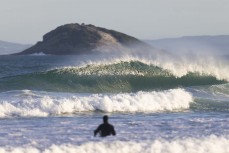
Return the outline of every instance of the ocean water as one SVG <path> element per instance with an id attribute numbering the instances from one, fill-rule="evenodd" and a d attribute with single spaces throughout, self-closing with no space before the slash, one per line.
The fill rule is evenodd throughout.
<path id="1" fill-rule="evenodd" d="M 54 56 L 48 55 L 38 56 L 34 55 L 28 56 L 0 56 L 0 152 L 53 153 L 67 153 L 71 152 L 88 153 L 142 153 L 229 153 L 229 147 L 229 62 L 228 57 L 196 56 L 184 56 L 145 54 L 136 53 L 136 54 L 111 54 L 68 56 Z M 93 136 L 93 132 L 102 121 L 103 114 L 110 117 L 109 122 L 114 125 L 117 135 L 103 138 Z"/>

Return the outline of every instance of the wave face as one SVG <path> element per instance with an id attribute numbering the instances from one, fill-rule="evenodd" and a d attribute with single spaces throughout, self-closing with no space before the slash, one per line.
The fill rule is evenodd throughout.
<path id="1" fill-rule="evenodd" d="M 31 153 L 67 153 L 72 152 L 81 153 L 99 153 L 103 152 L 114 153 L 156 153 L 154 152 L 161 153 L 228 153 L 229 147 L 229 139 L 226 137 L 218 137 L 213 135 L 205 138 L 190 138 L 178 139 L 170 141 L 162 139 L 151 141 L 143 141 L 139 142 L 129 141 L 121 141 L 107 142 L 103 141 L 99 142 L 88 142 L 80 145 L 68 144 L 62 144 L 58 145 L 54 144 L 44 149 L 41 149 L 33 146 L 15 147 L 1 147 L 0 150 L 3 152 L 7 152 L 12 153 L 16 152 Z"/>
<path id="2" fill-rule="evenodd" d="M 209 85 L 225 83 L 227 81 L 218 79 L 215 76 L 198 72 L 190 72 L 184 75 L 179 77 L 175 75 L 168 70 L 151 64 L 147 64 L 139 61 L 131 61 L 127 62 L 119 61 L 119 62 L 111 64 L 88 65 L 83 67 L 73 67 L 59 68 L 42 72 L 36 72 L 14 76 L 2 78 L 0 80 L 0 91 L 17 90 L 29 89 L 30 90 L 55 91 L 63 92 L 94 93 L 101 93 L 108 92 L 112 93 L 119 92 L 130 92 L 145 91 L 167 89 L 192 86 Z"/>
<path id="3" fill-rule="evenodd" d="M 192 93 L 193 97 L 195 97 L 195 102 L 189 106 L 192 109 L 204 110 L 209 111 L 224 111 L 228 112 L 229 110 L 229 83 L 225 84 L 216 85 L 208 86 L 203 86 L 191 88 L 188 89 L 189 92 Z"/>

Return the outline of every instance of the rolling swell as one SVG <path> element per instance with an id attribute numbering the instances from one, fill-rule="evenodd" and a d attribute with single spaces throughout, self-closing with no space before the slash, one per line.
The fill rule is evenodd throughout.
<path id="1" fill-rule="evenodd" d="M 116 92 L 128 92 L 145 91 L 165 89 L 169 89 L 179 87 L 197 86 L 204 85 L 210 85 L 224 83 L 227 81 L 221 80 L 217 80 L 214 76 L 191 72 L 181 77 L 177 77 L 169 71 L 153 65 L 149 65 L 138 61 L 131 61 L 129 62 L 121 62 L 113 64 L 103 65 L 88 65 L 84 67 L 76 67 L 60 68 L 44 72 L 38 72 L 10 77 L 2 78 L 0 80 L 0 91 L 17 90 L 29 89 L 30 90 L 54 91 L 69 92 L 87 92 L 91 93 Z"/>

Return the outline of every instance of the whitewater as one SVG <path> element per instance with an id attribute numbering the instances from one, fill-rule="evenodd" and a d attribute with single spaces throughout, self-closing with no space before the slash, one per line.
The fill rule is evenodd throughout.
<path id="1" fill-rule="evenodd" d="M 147 52 L 139 53 L 103 53 L 96 55 L 64 56 L 56 56 L 43 54 L 26 56 L 0 56 L 0 152 L 6 153 L 11 152 L 40 153 L 65 153 L 69 152 L 96 153 L 106 152 L 127 153 L 138 153 L 142 152 L 151 153 L 229 153 L 229 146 L 229 82 L 229 56 L 217 56 L 205 55 L 203 59 L 201 55 L 183 56 L 174 55 L 164 52 L 159 54 Z M 93 136 L 93 132 L 102 121 L 103 115 L 109 115 L 110 123 L 114 125 L 117 135 L 103 138 Z"/>

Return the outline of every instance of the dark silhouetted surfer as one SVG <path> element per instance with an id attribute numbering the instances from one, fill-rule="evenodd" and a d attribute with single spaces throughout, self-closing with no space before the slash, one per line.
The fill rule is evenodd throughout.
<path id="1" fill-rule="evenodd" d="M 99 125 L 98 127 L 94 132 L 94 136 L 96 136 L 98 132 L 99 134 L 100 132 L 100 136 L 103 137 L 111 135 L 116 135 L 116 133 L 114 129 L 113 125 L 109 124 L 108 121 L 108 116 L 105 115 L 103 118 L 103 122 L 105 123 Z"/>

